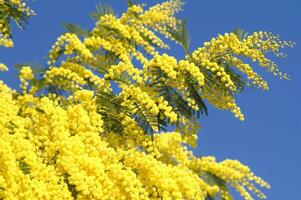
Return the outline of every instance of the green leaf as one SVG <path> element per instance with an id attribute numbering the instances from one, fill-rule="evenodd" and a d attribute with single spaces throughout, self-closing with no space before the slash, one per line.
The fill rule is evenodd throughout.
<path id="1" fill-rule="evenodd" d="M 200 114 L 204 114 L 208 115 L 208 109 L 197 89 L 195 85 L 189 80 L 192 80 L 188 77 L 186 78 L 186 82 L 188 85 L 188 89 L 190 96 L 190 98 L 194 99 L 199 108 L 199 111 L 198 113 L 197 111 L 197 116 L 199 119 L 200 115 L 199 113 L 200 111 L 202 113 Z"/>
<path id="2" fill-rule="evenodd" d="M 41 75 L 45 73 L 47 69 L 48 68 L 45 68 L 42 64 L 37 61 L 30 61 L 28 62 L 15 64 L 14 67 L 16 70 L 20 70 L 23 66 L 30 66 L 32 70 L 33 73 L 35 74 L 39 74 Z"/>
<path id="3" fill-rule="evenodd" d="M 89 14 L 90 17 L 96 21 L 98 21 L 99 20 L 101 16 L 108 14 L 114 15 L 114 11 L 113 8 L 109 5 L 101 3 L 97 3 L 95 7 L 96 7 L 96 12 L 93 12 Z"/>
<path id="4" fill-rule="evenodd" d="M 154 132 L 154 128 L 158 126 L 158 121 L 157 116 L 152 114 L 149 110 L 142 107 L 136 102 L 134 102 L 135 109 L 135 112 L 132 117 L 137 123 L 146 133 L 150 133 L 153 137 Z"/>
<path id="5" fill-rule="evenodd" d="M 173 107 L 173 111 L 174 109 L 178 115 L 179 114 L 186 117 L 190 119 L 192 118 L 193 113 L 191 109 L 188 105 L 188 102 L 182 98 L 181 94 L 173 88 L 172 88 L 168 86 L 164 85 L 160 87 L 158 91 L 159 91 L 160 95 L 162 95 L 167 102 L 168 100 L 169 105 Z"/>
<path id="6" fill-rule="evenodd" d="M 186 79 L 186 83 L 188 86 L 188 90 L 190 94 L 190 96 L 189 97 L 195 100 L 200 110 L 196 111 L 189 106 L 187 101 L 183 98 L 182 94 L 174 88 L 168 86 L 165 82 L 160 80 L 162 80 L 167 79 L 167 75 L 160 69 L 159 68 L 155 68 L 150 72 L 153 74 L 158 78 L 152 83 L 150 85 L 153 89 L 159 93 L 159 95 L 164 97 L 164 98 L 172 108 L 174 112 L 176 112 L 178 116 L 184 116 L 190 120 L 194 120 L 200 117 L 201 114 L 205 114 L 208 115 L 208 109 L 201 96 L 198 92 L 194 83 L 191 82 L 191 78 L 187 75 Z M 163 127 L 167 125 L 165 124 L 161 124 L 161 120 L 159 126 Z M 178 123 L 176 123 L 176 127 L 180 128 Z"/>
<path id="7" fill-rule="evenodd" d="M 116 82 L 119 82 L 124 83 L 128 85 L 131 85 L 132 84 L 132 80 L 131 76 L 127 73 L 126 72 L 122 72 L 121 74 L 113 79 L 109 79 L 107 80 L 112 80 Z"/>
<path id="8" fill-rule="evenodd" d="M 86 67 L 89 67 L 96 71 L 97 73 L 104 74 L 108 73 L 109 68 L 117 62 L 118 58 L 114 53 L 103 49 L 98 49 L 100 50 L 95 51 L 95 57 L 102 56 L 104 59 L 95 64 L 91 64 L 91 62 L 89 66 Z"/>
<path id="9" fill-rule="evenodd" d="M 179 43 L 183 48 L 186 54 L 189 54 L 189 49 L 191 38 L 190 39 L 189 33 L 186 26 L 186 22 L 183 18 L 183 20 L 178 20 L 177 23 L 176 28 L 169 28 L 168 31 L 171 35 L 173 39 Z"/>
<path id="10" fill-rule="evenodd" d="M 201 177 L 201 178 L 209 184 L 212 185 L 217 185 L 222 187 L 226 187 L 227 183 L 223 180 L 215 175 L 208 172 L 202 172 Z"/>
<path id="11" fill-rule="evenodd" d="M 211 88 L 215 86 L 216 86 L 217 90 L 214 92 L 221 94 L 233 95 L 233 92 L 221 82 L 220 78 L 218 77 L 213 73 L 209 70 L 202 66 L 201 63 L 195 60 L 190 56 L 188 56 L 188 61 L 192 62 L 197 66 L 198 66 L 201 72 L 203 73 L 205 81 L 205 86 L 202 87 Z M 234 76 L 237 80 L 237 82 L 236 84 L 240 87 L 242 87 L 243 82 L 238 82 L 244 80 L 239 78 L 240 76 L 228 66 L 224 67 L 226 72 L 227 70 L 232 73 L 232 79 Z M 222 66 L 223 66 L 219 61 L 218 63 Z M 225 68 L 228 67 L 227 69 Z M 231 75 L 230 76 L 231 78 Z"/>
<path id="12" fill-rule="evenodd" d="M 74 24 L 67 23 L 63 23 L 62 26 L 70 33 L 76 34 L 78 36 L 82 36 L 87 37 L 91 34 L 90 33 L 89 31 L 84 29 L 78 25 Z"/>
<path id="13" fill-rule="evenodd" d="M 226 73 L 230 75 L 230 78 L 234 83 L 237 89 L 237 93 L 243 91 L 245 87 L 245 83 L 246 84 L 243 78 L 239 74 L 234 71 L 230 64 L 231 63 L 225 62 L 223 62 L 222 65 L 224 68 Z"/>
<path id="14" fill-rule="evenodd" d="M 129 7 L 130 7 L 137 4 L 138 3 L 134 0 L 126 0 L 126 2 L 128 6 Z"/>
<path id="15" fill-rule="evenodd" d="M 42 109 L 38 107 L 34 108 L 37 110 L 35 111 L 41 112 L 39 113 L 45 114 L 45 111 Z"/>
<path id="16" fill-rule="evenodd" d="M 151 73 L 155 75 L 157 77 L 156 81 L 151 84 L 150 87 L 154 88 L 159 94 L 159 95 L 164 97 L 164 98 L 178 115 L 186 116 L 189 120 L 193 117 L 193 113 L 192 109 L 188 106 L 188 102 L 187 101 L 183 99 L 182 95 L 175 89 L 167 85 L 162 81 L 160 80 L 163 78 L 167 78 L 167 76 L 162 70 L 158 68 L 154 68 Z"/>
<path id="17" fill-rule="evenodd" d="M 157 120 L 158 124 L 157 125 L 158 131 L 167 131 L 167 128 L 168 124 L 166 120 L 165 119 L 161 119 L 160 116 L 161 115 L 163 111 L 161 110 L 160 110 L 157 116 Z"/>
<path id="18" fill-rule="evenodd" d="M 30 83 L 31 85 L 36 87 L 37 89 L 37 91 L 39 91 L 47 87 L 48 85 L 48 84 L 45 80 L 44 78 L 40 79 L 34 79 L 30 81 Z"/>
<path id="19" fill-rule="evenodd" d="M 149 39 L 147 36 L 142 33 L 139 35 L 152 46 L 156 48 L 160 48 L 158 45 L 153 42 L 153 40 Z"/>
<path id="20" fill-rule="evenodd" d="M 246 32 L 241 28 L 237 28 L 233 30 L 232 33 L 235 33 L 233 34 L 237 35 L 238 39 L 241 40 L 245 39 L 248 35 L 248 32 Z"/>
<path id="21" fill-rule="evenodd" d="M 200 177 L 201 178 L 207 183 L 210 185 L 216 185 L 220 188 L 222 188 L 226 191 L 230 191 L 229 190 L 227 186 L 227 183 L 223 180 L 217 176 L 208 172 L 202 171 L 199 173 Z M 210 199 L 214 199 L 213 197 L 209 196 L 207 197 Z"/>
<path id="22" fill-rule="evenodd" d="M 104 122 L 104 131 L 108 133 L 111 132 L 117 133 L 121 134 L 124 128 L 122 124 L 121 125 L 120 115 L 121 113 L 129 116 L 131 115 L 130 110 L 130 109 L 125 106 L 122 106 L 123 99 L 122 99 L 116 95 L 112 92 L 110 92 L 98 91 L 97 96 L 97 107 L 98 113 L 100 113 Z"/>
<path id="23" fill-rule="evenodd" d="M 18 161 L 19 165 L 19 169 L 22 170 L 23 173 L 25 174 L 29 174 L 31 170 L 31 167 L 24 161 L 25 157 L 23 157 Z"/>
<path id="24" fill-rule="evenodd" d="M 78 192 L 76 190 L 76 185 L 70 184 L 69 179 L 69 177 L 70 175 L 66 173 L 64 175 L 64 181 L 67 185 L 68 186 L 68 190 L 70 191 L 73 198 L 76 199 L 77 199 L 77 194 Z"/>
<path id="25" fill-rule="evenodd" d="M 9 1 L 4 1 L 4 5 L 3 3 L 0 7 L 0 10 L 5 9 L 2 7 L 3 6 L 9 11 L 0 14 L 0 18 L 2 19 L 3 18 L 8 20 L 9 22 L 12 18 L 20 29 L 25 29 L 25 24 L 29 24 L 28 23 L 27 19 L 28 21 L 29 16 L 27 16 L 27 14 L 22 11 L 19 10 L 17 6 Z"/>
<path id="26" fill-rule="evenodd" d="M 67 99 L 65 98 L 61 100 L 60 99 L 59 103 L 62 108 L 67 109 L 69 105 L 70 106 L 74 106 L 80 104 L 80 101 L 73 98 L 69 98 Z"/>

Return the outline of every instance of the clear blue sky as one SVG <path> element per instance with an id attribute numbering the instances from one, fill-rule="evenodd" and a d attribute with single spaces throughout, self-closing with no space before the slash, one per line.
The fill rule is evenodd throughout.
<path id="1" fill-rule="evenodd" d="M 250 166 L 256 174 L 263 177 L 272 185 L 272 189 L 267 192 L 268 199 L 275 200 L 294 200 L 301 199 L 300 192 L 301 146 L 301 120 L 300 116 L 301 110 L 301 73 L 300 60 L 301 28 L 300 24 L 301 18 L 301 0 L 254 0 L 250 1 L 232 0 L 186 0 L 187 4 L 182 14 L 187 20 L 192 38 L 191 48 L 193 49 L 217 34 L 231 31 L 236 27 L 241 27 L 250 32 L 262 30 L 271 31 L 281 35 L 283 39 L 296 41 L 298 46 L 287 51 L 289 58 L 283 61 L 276 60 L 284 71 L 292 75 L 292 81 L 281 81 L 267 73 L 262 73 L 270 83 L 270 91 L 266 92 L 248 89 L 238 97 L 238 102 L 246 116 L 246 122 L 241 122 L 234 119 L 231 113 L 216 110 L 210 106 L 209 117 L 202 117 L 202 128 L 199 140 L 198 154 L 215 155 L 218 160 L 229 158 L 237 159 Z M 87 27 L 92 27 L 93 23 L 87 15 L 94 10 L 94 5 L 100 1 L 94 0 L 36 0 L 31 4 L 38 16 L 31 18 L 26 30 L 22 31 L 14 28 L 14 35 L 15 47 L 11 49 L 0 48 L 0 61 L 5 63 L 11 67 L 15 64 L 34 60 L 41 61 L 47 54 L 51 46 L 63 30 L 61 22 L 77 23 Z M 0 78 L 16 89 L 17 85 L 14 69 L 7 73 L 1 73 Z M 102 2 L 109 2 L 120 14 L 125 8 L 125 0 L 107 1 Z M 183 56 L 181 51 L 177 48 L 169 53 L 179 57 Z M 162 1 L 138 0 L 138 2 L 145 2 L 150 5 Z"/>

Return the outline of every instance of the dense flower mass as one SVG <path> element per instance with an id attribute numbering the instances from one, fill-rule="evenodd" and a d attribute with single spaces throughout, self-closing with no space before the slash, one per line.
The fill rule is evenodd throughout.
<path id="1" fill-rule="evenodd" d="M 50 50 L 48 65 L 41 69 L 37 69 L 33 66 L 25 65 L 20 68 L 20 91 L 13 90 L 1 81 L 0 90 L 0 199 L 14 200 L 19 199 L 102 199 L 107 200 L 146 199 L 163 200 L 182 199 L 205 200 L 215 198 L 225 200 L 231 200 L 230 187 L 234 188 L 246 200 L 253 200 L 251 193 L 260 198 L 266 198 L 259 188 L 270 188 L 269 184 L 253 173 L 249 168 L 238 161 L 229 159 L 219 162 L 212 156 L 196 157 L 190 147 L 196 147 L 199 124 L 197 120 L 201 114 L 207 114 L 206 101 L 221 110 L 230 110 L 240 121 L 245 119 L 235 100 L 235 95 L 243 90 L 244 86 L 252 85 L 267 90 L 268 84 L 243 58 L 249 58 L 280 78 L 289 79 L 287 75 L 280 72 L 277 65 L 265 55 L 272 52 L 277 56 L 284 56 L 279 49 L 286 47 L 292 47 L 294 43 L 282 41 L 274 34 L 260 31 L 247 36 L 237 32 L 220 35 L 190 53 L 188 43 L 188 36 L 183 22 L 176 17 L 176 13 L 182 10 L 183 3 L 179 0 L 170 0 L 147 9 L 145 5 L 136 5 L 128 1 L 129 6 L 126 12 L 118 18 L 109 8 L 98 8 L 98 12 L 92 15 L 97 19 L 94 29 L 86 30 L 76 29 L 60 36 Z M 186 54 L 185 58 L 179 59 L 162 52 L 170 47 L 161 39 L 159 34 L 183 46 Z M 0 8 L 5 10 L 6 16 L 11 16 L 9 5 L 14 5 L 22 14 L 31 15 L 32 11 L 21 1 L 0 1 Z M 0 22 L 0 45 L 7 47 L 11 46 L 9 21 Z M 0 72 L 8 70 L 4 64 L 0 64 Z M 246 81 L 242 75 L 246 75 Z"/>
<path id="2" fill-rule="evenodd" d="M 168 132 L 155 134 L 153 139 L 139 131 L 135 124 L 127 123 L 127 129 L 134 128 L 133 132 L 137 131 L 137 139 L 118 136 L 117 141 L 104 133 L 102 116 L 97 113 L 96 99 L 92 91 L 86 90 L 80 90 L 67 99 L 78 102 L 64 107 L 53 97 L 35 97 L 30 94 L 21 95 L 10 89 L 5 84 L 1 83 L 0 103 L 1 107 L 1 132 L 0 141 L 1 145 L 0 156 L 1 161 L 0 182 L 0 197 L 8 199 L 99 199 L 203 199 L 209 195 L 213 196 L 224 190 L 224 197 L 229 195 L 223 186 L 213 185 L 205 181 L 212 176 L 219 177 L 220 181 L 231 184 L 247 199 L 252 199 L 246 191 L 241 189 L 245 185 L 250 186 L 251 190 L 257 191 L 253 184 L 258 184 L 264 187 L 270 187 L 266 183 L 252 173 L 249 168 L 234 160 L 227 160 L 219 163 L 212 157 L 205 157 L 197 158 L 183 145 L 184 139 L 179 132 Z M 137 146 L 141 146 L 141 150 L 137 150 Z M 259 191 L 258 195 L 263 196 Z"/>

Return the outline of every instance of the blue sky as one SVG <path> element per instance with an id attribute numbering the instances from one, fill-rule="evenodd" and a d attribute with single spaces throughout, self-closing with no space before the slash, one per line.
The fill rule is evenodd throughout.
<path id="1" fill-rule="evenodd" d="M 301 0 L 255 0 L 249 1 L 229 0 L 225 1 L 219 0 L 186 0 L 185 11 L 180 15 L 186 18 L 192 39 L 191 49 L 197 48 L 205 41 L 220 33 L 228 32 L 237 27 L 241 27 L 249 32 L 265 30 L 279 34 L 284 40 L 293 40 L 298 43 L 295 48 L 287 50 L 288 59 L 283 61 L 275 59 L 282 70 L 292 75 L 292 81 L 282 81 L 263 71 L 262 75 L 270 82 L 270 90 L 266 92 L 248 89 L 236 99 L 246 115 L 246 122 L 241 122 L 233 118 L 232 113 L 219 111 L 209 106 L 209 116 L 201 118 L 202 128 L 200 132 L 199 143 L 196 154 L 215 155 L 219 161 L 228 158 L 237 159 L 250 166 L 256 174 L 263 177 L 272 185 L 272 189 L 267 191 L 268 199 L 276 200 L 291 199 L 300 199 L 298 193 L 301 176 L 300 170 L 301 166 L 300 146 L 301 138 L 301 106 L 299 102 L 301 98 L 301 69 L 299 65 L 301 37 L 301 28 L 300 24 L 301 16 Z M 14 35 L 15 47 L 11 49 L 0 48 L 0 61 L 10 66 L 10 72 L 0 73 L 0 78 L 12 87 L 17 88 L 16 74 L 12 68 L 13 64 L 36 60 L 40 61 L 46 56 L 51 46 L 63 31 L 62 22 L 77 23 L 85 27 L 92 27 L 93 23 L 87 15 L 94 10 L 94 5 L 100 1 L 94 0 L 63 0 L 37 0 L 31 4 L 38 15 L 31 18 L 26 30 L 22 31 L 14 28 Z M 109 3 L 115 8 L 117 13 L 121 13 L 125 8 L 125 0 L 111 1 L 101 1 Z M 169 53 L 179 58 L 183 55 L 179 48 L 176 47 Z M 162 1 L 139 0 L 136 2 L 145 2 L 149 5 Z"/>

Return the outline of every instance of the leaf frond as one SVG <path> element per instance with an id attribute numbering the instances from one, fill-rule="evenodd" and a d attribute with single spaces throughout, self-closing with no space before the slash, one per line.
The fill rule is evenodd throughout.
<path id="1" fill-rule="evenodd" d="M 133 115 L 134 120 L 136 121 L 140 128 L 141 127 L 146 133 L 150 133 L 153 137 L 154 131 L 158 125 L 158 121 L 157 116 L 152 114 L 149 110 L 149 109 L 144 108 L 141 106 L 136 102 L 134 102 L 135 109 L 134 107 L 134 109 L 135 111 Z"/>
<path id="2" fill-rule="evenodd" d="M 208 109 L 197 89 L 195 85 L 190 81 L 189 77 L 186 78 L 186 82 L 188 85 L 188 89 L 190 96 L 190 98 L 194 99 L 199 108 L 199 110 L 200 111 L 196 112 L 198 118 L 200 117 L 200 113 L 203 114 L 209 115 L 208 114 Z"/>
<path id="3" fill-rule="evenodd" d="M 181 45 L 184 49 L 186 54 L 189 54 L 189 49 L 191 38 L 187 29 L 186 24 L 186 20 L 182 19 L 184 20 L 178 20 L 177 23 L 176 28 L 169 28 L 168 31 L 170 33 L 172 38 Z"/>
<path id="4" fill-rule="evenodd" d="M 127 6 L 130 7 L 137 4 L 138 3 L 134 0 L 126 0 Z"/>
<path id="5" fill-rule="evenodd" d="M 99 20 L 101 16 L 108 14 L 114 15 L 114 11 L 112 7 L 109 5 L 103 3 L 99 3 L 95 5 L 96 11 L 89 14 L 90 17 L 96 21 L 98 21 Z"/>
<path id="6" fill-rule="evenodd" d="M 236 36 L 237 34 L 238 39 L 241 40 L 245 39 L 248 35 L 248 32 L 245 32 L 241 27 L 240 29 L 239 27 L 235 29 L 231 32 L 234 33 Z"/>
<path id="7" fill-rule="evenodd" d="M 123 114 L 130 115 L 129 111 L 131 110 L 127 107 L 122 105 L 123 100 L 112 92 L 108 92 L 98 91 L 97 96 L 97 107 L 98 113 L 100 113 L 104 122 L 104 131 L 108 133 L 111 132 L 119 133 L 121 134 L 124 128 L 122 124 L 121 123 L 120 116 L 121 112 Z"/>
<path id="8" fill-rule="evenodd" d="M 82 36 L 87 37 L 91 34 L 90 33 L 88 30 L 84 29 L 80 26 L 76 24 L 67 23 L 63 23 L 62 25 L 66 30 L 67 32 L 75 34 L 78 36 Z"/>

